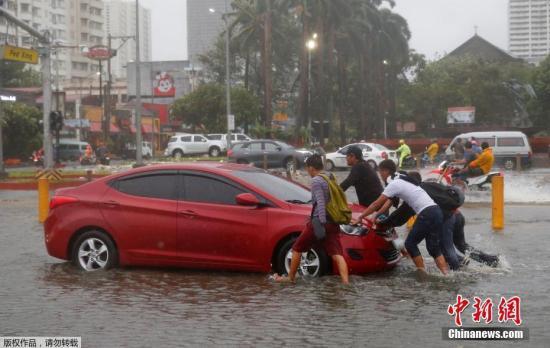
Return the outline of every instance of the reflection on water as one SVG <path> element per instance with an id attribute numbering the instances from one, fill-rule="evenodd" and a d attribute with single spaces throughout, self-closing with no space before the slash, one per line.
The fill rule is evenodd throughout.
<path id="1" fill-rule="evenodd" d="M 392 347 L 404 345 L 411 346 L 440 347 L 475 346 L 441 341 L 441 327 L 453 325 L 445 310 L 458 293 L 466 297 L 492 297 L 518 295 L 522 298 L 525 326 L 531 330 L 530 346 L 549 346 L 550 335 L 545 328 L 550 305 L 547 294 L 550 277 L 550 261 L 547 257 L 550 241 L 547 237 L 547 223 L 536 222 L 547 220 L 547 207 L 513 206 L 507 208 L 507 227 L 503 233 L 495 234 L 490 231 L 488 217 L 491 211 L 485 205 L 463 209 L 468 220 L 467 237 L 472 244 L 488 252 L 501 254 L 505 262 L 497 269 L 471 263 L 466 270 L 443 277 L 438 274 L 432 260 L 426 260 L 430 274 L 427 278 L 419 277 L 410 261 L 403 261 L 393 272 L 352 277 L 350 286 L 341 286 L 338 277 L 303 280 L 294 286 L 273 283 L 267 274 L 205 272 L 171 269 L 126 268 L 105 272 L 83 273 L 68 263 L 60 263 L 45 254 L 41 226 L 28 217 L 35 214 L 35 200 L 17 196 L 8 198 L 18 201 L 13 205 L 1 205 L 0 213 L 0 335 L 23 335 L 44 336 L 51 335 L 82 336 L 85 347 L 220 346 L 355 346 Z"/>

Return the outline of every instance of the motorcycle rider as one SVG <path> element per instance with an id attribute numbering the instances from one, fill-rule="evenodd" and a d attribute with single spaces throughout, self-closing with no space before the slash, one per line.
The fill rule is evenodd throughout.
<path id="1" fill-rule="evenodd" d="M 494 161 L 494 157 L 492 151 L 487 142 L 483 142 L 481 146 L 482 151 L 477 158 L 469 163 L 465 168 L 461 170 L 461 178 L 463 178 L 464 174 L 468 177 L 475 177 L 487 174 L 491 169 L 493 165 Z"/>
<path id="2" fill-rule="evenodd" d="M 340 184 L 341 188 L 345 191 L 351 186 L 354 186 L 358 199 L 360 205 L 367 207 L 377 199 L 383 191 L 382 184 L 376 172 L 363 158 L 363 154 L 360 148 L 356 146 L 350 146 L 346 153 L 346 159 L 348 166 L 351 166 L 351 171 L 347 178 Z"/>
<path id="3" fill-rule="evenodd" d="M 430 144 L 426 151 L 426 153 L 428 157 L 430 162 L 433 164 L 435 158 L 439 152 L 439 146 L 436 139 L 433 139 Z"/>
<path id="4" fill-rule="evenodd" d="M 442 234 L 443 224 L 443 214 L 440 208 L 429 196 L 422 188 L 406 180 L 396 173 L 397 169 L 395 163 L 391 160 L 384 160 L 379 165 L 379 173 L 385 183 L 390 176 L 394 179 L 386 186 L 384 191 L 375 202 L 374 202 L 357 218 L 352 220 L 350 224 L 358 224 L 364 217 L 376 212 L 379 209 L 387 205 L 388 201 L 394 198 L 400 199 L 409 205 L 414 211 L 418 217 L 405 242 L 405 246 L 414 263 L 419 271 L 425 272 L 424 260 L 417 245 L 425 239 L 427 248 L 429 253 L 434 259 L 437 266 L 443 274 L 447 274 L 447 264 L 444 257 L 441 252 L 439 239 Z"/>
<path id="5" fill-rule="evenodd" d="M 399 168 L 402 168 L 403 166 L 403 162 L 405 159 L 406 158 L 411 155 L 411 151 L 410 147 L 406 144 L 404 139 L 400 139 L 399 141 L 400 147 L 397 149 L 396 150 L 400 155 L 399 164 Z"/>
<path id="6" fill-rule="evenodd" d="M 462 138 L 458 138 L 451 148 L 454 152 L 454 156 L 455 161 L 459 161 L 463 159 L 464 158 L 465 150 L 465 149 L 462 143 Z"/>

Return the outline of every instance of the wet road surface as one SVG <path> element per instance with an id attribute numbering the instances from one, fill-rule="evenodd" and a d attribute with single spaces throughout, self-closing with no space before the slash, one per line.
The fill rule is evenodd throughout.
<path id="1" fill-rule="evenodd" d="M 431 276 L 424 280 L 417 276 L 410 261 L 405 260 L 393 272 L 360 277 L 354 276 L 350 287 L 341 286 L 337 277 L 303 281 L 294 286 L 275 284 L 264 274 L 219 273 L 168 269 L 130 268 L 87 274 L 78 271 L 72 266 L 46 255 L 41 225 L 36 222 L 36 198 L 34 193 L 0 191 L 0 336 L 82 336 L 83 347 L 251 346 L 327 346 L 384 347 L 407 346 L 440 347 L 478 347 L 481 342 L 474 343 L 441 341 L 441 328 L 453 325 L 452 319 L 446 312 L 447 306 L 454 301 L 457 293 L 471 299 L 477 296 L 498 302 L 500 296 L 522 296 L 523 327 L 530 329 L 530 339 L 519 346 L 550 347 L 550 333 L 548 328 L 550 269 L 549 205 L 507 205 L 506 228 L 502 233 L 493 233 L 490 228 L 490 207 L 484 203 L 473 204 L 463 209 L 468 222 L 465 235 L 470 243 L 486 251 L 504 255 L 504 265 L 496 269 L 470 264 L 467 270 L 444 277 L 438 276 L 432 261 L 427 261 Z M 518 345 L 511 342 L 483 342 L 489 346 Z M 466 326 L 472 326 L 472 318 L 464 317 Z"/>

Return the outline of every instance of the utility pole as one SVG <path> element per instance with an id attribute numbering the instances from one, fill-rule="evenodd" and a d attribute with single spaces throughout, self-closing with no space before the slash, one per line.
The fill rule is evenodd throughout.
<path id="1" fill-rule="evenodd" d="M 230 86 L 231 88 L 230 79 L 230 41 L 228 19 L 227 20 L 228 10 L 228 4 L 227 0 L 225 0 L 225 12 L 223 15 L 225 26 L 225 48 L 226 70 L 226 102 L 227 124 L 227 152 L 231 147 L 231 128 L 232 122 L 234 125 L 234 119 L 231 123 L 231 101 Z"/>
<path id="2" fill-rule="evenodd" d="M 107 68 L 107 81 L 105 89 L 104 112 L 104 121 L 103 128 L 104 140 L 104 144 L 107 145 L 107 140 L 109 137 L 110 132 L 111 116 L 111 85 L 112 77 L 111 70 L 112 48 L 111 49 L 112 43 L 112 36 L 109 32 L 107 40 L 108 51 Z"/>
<path id="3" fill-rule="evenodd" d="M 142 140 L 141 117 L 141 71 L 140 48 L 139 21 L 139 0 L 136 0 L 136 31 L 135 35 L 136 45 L 136 60 L 135 58 L 136 66 L 136 107 L 135 111 L 136 131 L 136 166 L 143 166 L 142 148 L 143 144 Z"/>
<path id="4" fill-rule="evenodd" d="M 53 168 L 53 154 L 52 141 L 50 129 L 50 119 L 52 92 L 51 79 L 51 42 L 48 31 L 42 34 L 26 23 L 18 19 L 0 7 L 0 16 L 13 23 L 17 26 L 28 32 L 32 36 L 36 38 L 42 45 L 40 52 L 42 68 L 43 96 L 43 125 L 44 137 L 43 141 L 44 155 L 45 158 L 44 163 L 45 168 Z"/>

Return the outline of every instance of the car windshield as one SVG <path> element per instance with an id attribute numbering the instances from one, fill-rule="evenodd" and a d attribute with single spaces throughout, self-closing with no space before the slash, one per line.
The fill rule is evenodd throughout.
<path id="1" fill-rule="evenodd" d="M 177 142 L 177 139 L 179 138 L 175 137 L 171 137 L 169 141 L 169 143 Z"/>
<path id="2" fill-rule="evenodd" d="M 234 171 L 233 175 L 247 182 L 272 196 L 277 198 L 277 199 L 291 203 L 300 204 L 309 204 L 311 200 L 311 192 L 304 188 L 298 185 L 288 181 L 280 177 L 260 171 Z"/>
<path id="3" fill-rule="evenodd" d="M 290 145 L 283 142 L 278 141 L 274 142 L 279 146 L 284 149 L 294 149 L 294 147 Z"/>
<path id="4" fill-rule="evenodd" d="M 219 135 L 207 135 L 206 137 L 210 140 L 222 140 L 222 136 L 221 134 Z"/>

